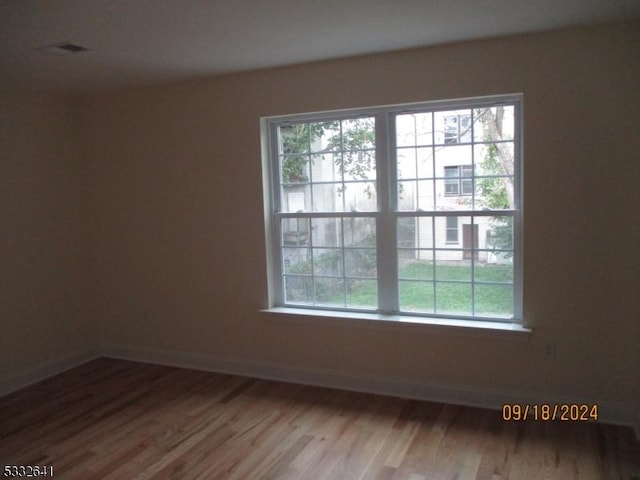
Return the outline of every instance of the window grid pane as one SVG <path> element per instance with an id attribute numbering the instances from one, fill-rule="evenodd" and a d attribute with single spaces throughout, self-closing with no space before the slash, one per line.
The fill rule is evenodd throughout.
<path id="1" fill-rule="evenodd" d="M 310 212 L 376 211 L 377 207 L 375 139 L 375 117 L 358 118 L 321 122 L 304 122 L 293 125 L 279 125 L 278 130 L 278 179 L 280 195 L 280 212 Z"/>
<path id="2" fill-rule="evenodd" d="M 507 318 L 513 314 L 513 291 L 514 285 L 513 250 L 507 247 L 512 244 L 510 224 L 511 217 L 432 215 L 399 218 L 397 226 L 398 234 L 397 250 L 398 264 L 399 311 L 406 313 L 424 312 L 426 307 L 434 309 L 430 313 L 445 316 L 491 318 Z M 452 238 L 451 230 L 455 225 L 456 233 L 461 226 L 462 235 L 461 244 L 452 246 L 448 243 Z M 426 292 L 425 287 L 428 282 L 433 291 Z M 501 233 L 496 228 L 504 228 Z M 496 248 L 500 244 L 506 248 Z"/>
<path id="3" fill-rule="evenodd" d="M 359 309 L 371 310 L 377 308 L 377 290 L 370 285 L 377 284 L 377 260 L 375 219 L 370 217 L 340 217 L 336 218 L 318 217 L 281 218 L 281 252 L 284 289 L 284 302 L 288 304 Z"/>

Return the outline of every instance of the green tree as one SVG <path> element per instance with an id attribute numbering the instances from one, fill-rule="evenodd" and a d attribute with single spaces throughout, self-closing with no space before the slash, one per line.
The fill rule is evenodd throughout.
<path id="1" fill-rule="evenodd" d="M 310 158 L 309 154 L 311 145 L 317 138 L 321 137 L 326 129 L 330 128 L 329 124 L 315 124 L 304 123 L 280 128 L 281 137 L 282 153 L 285 155 L 281 165 L 282 173 L 282 181 L 284 184 L 304 182 L 308 181 L 307 165 L 309 164 Z"/>
<path id="2" fill-rule="evenodd" d="M 512 209 L 514 205 L 514 160 L 513 155 L 506 143 L 490 143 L 484 160 L 481 166 L 484 172 L 491 175 L 506 175 L 500 183 L 493 179 L 483 179 L 491 182 L 481 186 L 487 202 L 487 207 L 494 209 Z M 499 142 L 506 139 L 504 118 L 506 109 L 502 106 L 491 108 L 485 108 L 477 111 L 476 116 L 482 127 L 484 140 L 488 142 Z"/>
<path id="3" fill-rule="evenodd" d="M 514 162 L 513 155 L 505 143 L 488 143 L 485 157 L 480 166 L 484 174 L 491 175 L 504 175 L 504 177 L 481 178 L 478 182 L 478 201 L 488 209 L 495 210 L 514 209 Z M 505 107 L 499 107 L 480 109 L 476 116 L 481 125 L 485 142 L 498 142 L 505 139 L 504 124 Z M 500 249 L 513 249 L 512 235 L 513 229 L 513 217 L 491 217 L 491 242 L 494 247 Z M 509 258 L 511 254 L 504 254 Z"/>
<path id="4" fill-rule="evenodd" d="M 282 180 L 284 184 L 308 181 L 308 167 L 313 161 L 311 150 L 312 146 L 326 136 L 326 148 L 312 152 L 318 154 L 335 152 L 334 162 L 346 176 L 354 179 L 367 180 L 374 166 L 375 156 L 364 150 L 375 146 L 375 122 L 373 118 L 363 118 L 358 120 L 333 121 L 317 123 L 303 123 L 285 127 L 281 127 L 281 136 L 282 152 L 284 156 L 282 163 Z"/>

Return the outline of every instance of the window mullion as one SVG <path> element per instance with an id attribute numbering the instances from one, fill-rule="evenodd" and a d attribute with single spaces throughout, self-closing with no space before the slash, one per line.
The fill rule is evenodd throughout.
<path id="1" fill-rule="evenodd" d="M 392 313 L 398 311 L 398 291 L 397 274 L 398 268 L 396 248 L 397 242 L 397 230 L 395 214 L 397 207 L 396 166 L 394 149 L 395 141 L 394 137 L 395 129 L 392 115 L 385 112 L 376 115 L 376 156 L 379 211 L 377 223 L 377 264 L 378 286 L 378 309 L 383 313 Z"/>
<path id="2" fill-rule="evenodd" d="M 268 216 L 269 220 L 268 231 L 271 238 L 270 274 L 269 300 L 271 304 L 282 304 L 284 299 L 283 266 L 282 255 L 280 241 L 282 235 L 281 230 L 281 220 L 278 215 L 282 208 L 281 203 L 280 176 L 279 137 L 277 124 L 271 124 L 269 137 L 270 141 L 268 145 L 271 157 L 270 179 L 272 191 L 270 198 L 271 203 L 270 207 L 271 215 Z"/>
<path id="3" fill-rule="evenodd" d="M 521 102 L 514 102 L 514 203 L 513 207 L 514 211 L 513 220 L 513 246 L 514 252 L 513 256 L 514 276 L 514 280 L 513 305 L 515 318 L 522 319 L 523 314 L 522 309 L 523 304 L 522 277 L 523 262 L 522 245 L 523 213 L 523 173 L 522 169 L 523 135 L 523 128 L 522 123 L 523 115 Z"/>

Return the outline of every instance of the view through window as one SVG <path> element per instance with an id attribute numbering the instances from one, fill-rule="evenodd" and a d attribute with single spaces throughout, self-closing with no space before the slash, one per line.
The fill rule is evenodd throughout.
<path id="1" fill-rule="evenodd" d="M 296 307 L 491 320 L 520 320 L 520 258 L 520 97 L 505 97 L 371 109 L 270 119 L 272 198 L 273 251 L 277 271 L 271 272 L 278 305 Z"/>

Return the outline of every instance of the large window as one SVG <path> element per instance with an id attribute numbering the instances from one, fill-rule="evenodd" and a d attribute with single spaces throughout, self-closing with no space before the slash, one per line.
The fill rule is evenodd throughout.
<path id="1" fill-rule="evenodd" d="M 521 316 L 521 276 L 520 99 L 517 95 L 457 101 L 427 103 L 265 119 L 264 125 L 269 141 L 268 175 L 271 180 L 267 197 L 270 213 L 268 240 L 271 254 L 270 293 L 273 306 L 450 318 L 519 321 Z"/>

